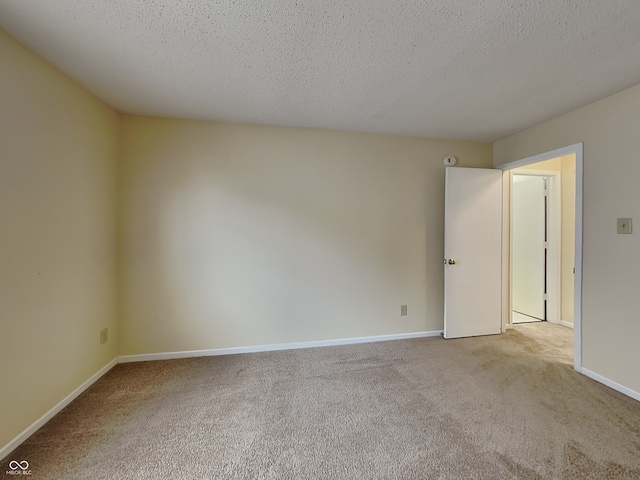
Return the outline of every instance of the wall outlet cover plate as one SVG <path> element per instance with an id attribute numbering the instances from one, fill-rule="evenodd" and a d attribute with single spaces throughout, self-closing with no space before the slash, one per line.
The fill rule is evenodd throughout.
<path id="1" fill-rule="evenodd" d="M 620 234 L 631 234 L 632 232 L 632 219 L 630 218 L 618 218 L 617 221 L 617 233 Z"/>

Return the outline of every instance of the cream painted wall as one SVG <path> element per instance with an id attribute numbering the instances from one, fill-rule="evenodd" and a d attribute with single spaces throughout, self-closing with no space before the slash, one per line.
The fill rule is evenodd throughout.
<path id="1" fill-rule="evenodd" d="M 443 327 L 443 259 L 444 156 L 457 154 L 460 166 L 491 166 L 491 144 L 470 142 L 440 141 L 403 137 L 124 116 L 122 125 L 123 219 L 123 310 L 122 355 L 332 339 L 374 335 L 439 330 Z M 408 304 L 408 316 L 399 316 L 400 304 Z"/>
<path id="2" fill-rule="evenodd" d="M 538 162 L 521 167 L 518 169 L 531 170 L 548 170 L 561 172 L 562 168 L 562 157 L 558 157 L 544 161 Z"/>
<path id="3" fill-rule="evenodd" d="M 575 253 L 575 198 L 576 186 L 575 155 L 572 154 L 528 165 L 520 168 L 527 170 L 548 170 L 560 172 L 561 210 L 561 251 L 560 255 L 561 269 L 561 320 L 573 324 L 574 294 L 574 276 L 573 272 Z"/>
<path id="4" fill-rule="evenodd" d="M 640 104 L 640 89 L 639 85 L 510 137 L 494 144 L 494 164 L 498 166 L 519 159 L 584 141 L 583 264 L 582 321 L 582 367 L 640 393 L 640 378 L 637 367 L 640 361 L 637 291 L 640 284 L 640 234 L 616 235 L 616 217 L 640 217 L 640 190 L 637 186 L 640 171 L 638 135 Z"/>
<path id="5" fill-rule="evenodd" d="M 7 444 L 117 355 L 117 329 L 115 305 L 115 177 L 117 138 L 117 114 L 0 30 L 0 57 L 2 61 L 0 80 L 0 224 L 2 228 L 0 239 L 0 336 L 2 340 L 0 351 L 0 448 Z M 100 346 L 99 330 L 109 326 L 110 341 Z"/>

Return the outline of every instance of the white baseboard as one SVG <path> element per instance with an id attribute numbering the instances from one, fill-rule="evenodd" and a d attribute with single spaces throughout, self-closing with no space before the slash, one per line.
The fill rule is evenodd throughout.
<path id="1" fill-rule="evenodd" d="M 561 320 L 560 324 L 566 327 L 572 328 L 572 329 L 574 328 L 574 324 L 573 323 L 562 320 Z"/>
<path id="2" fill-rule="evenodd" d="M 202 350 L 121 356 L 112 360 L 26 429 L 7 444 L 0 449 L 0 459 L 4 458 L 82 393 L 117 364 L 122 363 L 145 361 L 175 359 L 206 356 L 213 356 L 285 350 L 366 343 L 428 337 L 437 337 L 442 335 L 442 330 L 409 333 L 317 341 L 237 347 Z M 581 373 L 588 377 L 636 400 L 640 401 L 640 393 L 623 386 L 609 379 L 582 367 Z M 567 325 L 573 327 L 572 323 Z M 569 322 L 561 322 L 565 324 Z"/>
<path id="3" fill-rule="evenodd" d="M 287 350 L 331 346 L 344 345 L 375 342 L 441 336 L 442 330 L 436 331 L 429 331 L 400 334 L 385 335 L 328 340 L 277 344 L 258 345 L 254 346 L 221 348 L 213 349 L 157 353 L 119 356 L 118 362 L 123 363 L 146 361 L 177 359 L 207 356 L 214 356 Z"/>
<path id="4" fill-rule="evenodd" d="M 12 440 L 6 445 L 0 449 L 0 460 L 9 454 L 29 437 L 44 425 L 94 383 L 118 363 L 118 358 L 116 357 L 103 367 L 47 412 Z"/>
<path id="5" fill-rule="evenodd" d="M 118 363 L 125 363 L 143 361 L 175 359 L 206 356 L 213 356 L 260 352 L 285 350 L 354 344 L 428 337 L 436 337 L 441 335 L 443 331 L 427 331 L 421 332 L 350 338 L 331 340 L 251 346 L 175 352 L 135 355 L 126 355 L 115 358 L 84 382 L 66 397 L 7 444 L 0 449 L 0 459 L 4 458 L 100 378 Z"/>
<path id="6" fill-rule="evenodd" d="M 640 393 L 623 386 L 607 378 L 589 370 L 582 367 L 581 373 L 590 378 L 609 387 L 634 399 L 640 401 Z"/>

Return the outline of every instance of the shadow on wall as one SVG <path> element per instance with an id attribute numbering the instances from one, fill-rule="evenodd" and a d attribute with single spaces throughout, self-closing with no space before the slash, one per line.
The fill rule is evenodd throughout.
<path id="1" fill-rule="evenodd" d="M 256 342 L 279 341 L 271 332 L 286 329 L 297 338 L 304 338 L 310 324 L 333 324 L 332 329 L 349 318 L 340 318 L 339 312 L 349 312 L 349 303 L 372 304 L 372 292 L 393 289 L 393 268 L 375 260 L 384 257 L 386 238 L 373 221 L 369 221 L 351 207 L 343 208 L 340 215 L 332 215 L 324 206 L 305 201 L 305 193 L 293 187 L 286 191 L 280 187 L 277 193 L 236 188 L 229 182 L 205 175 L 191 178 L 180 189 L 172 192 L 160 216 L 160 256 L 162 268 L 160 277 L 167 280 L 167 294 L 172 296 L 173 315 L 176 320 L 174 335 L 187 335 L 186 342 L 192 342 L 201 332 L 182 329 L 180 319 L 186 316 L 201 324 L 215 323 L 215 335 L 219 343 L 230 344 L 242 342 L 249 328 L 256 334 Z M 276 198 L 268 198 L 268 193 L 276 193 Z"/>
<path id="2" fill-rule="evenodd" d="M 442 328 L 443 155 L 458 143 L 422 139 L 150 119 L 134 117 L 125 132 L 124 291 L 123 354 L 146 353 L 281 343 L 436 330 Z M 490 147 L 466 141 L 467 151 L 482 150 L 486 163 L 490 161 Z M 409 315 L 399 317 L 400 304 L 409 304 Z"/>

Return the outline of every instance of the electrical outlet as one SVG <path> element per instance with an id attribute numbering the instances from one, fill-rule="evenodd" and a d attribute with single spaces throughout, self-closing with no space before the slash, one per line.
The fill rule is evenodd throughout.
<path id="1" fill-rule="evenodd" d="M 103 344 L 107 342 L 108 340 L 108 328 L 104 328 L 104 329 L 100 331 L 100 344 Z"/>
<path id="2" fill-rule="evenodd" d="M 400 310 L 400 315 L 402 316 L 406 316 L 407 314 L 407 305 L 401 305 Z"/>

